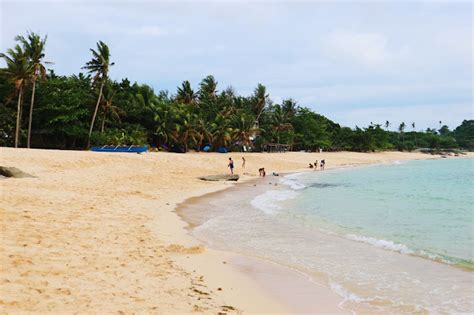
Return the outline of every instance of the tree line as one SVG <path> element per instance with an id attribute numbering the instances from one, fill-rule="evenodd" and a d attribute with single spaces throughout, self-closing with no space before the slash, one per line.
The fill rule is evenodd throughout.
<path id="1" fill-rule="evenodd" d="M 173 94 L 166 91 L 155 92 L 149 85 L 129 82 L 126 78 L 119 81 L 109 79 L 109 73 L 113 64 L 109 48 L 104 42 L 98 41 L 96 49 L 91 49 L 91 60 L 83 66 L 84 72 L 68 76 L 58 75 L 52 70 L 47 71 L 45 49 L 47 38 L 31 32 L 24 36 L 16 36 L 17 45 L 0 55 L 5 61 L 7 67 L 0 69 L 0 145 L 4 146 L 71 149 L 88 148 L 92 145 L 148 145 L 177 152 L 207 148 L 217 150 L 222 147 L 236 151 L 246 148 L 258 151 L 264 150 L 268 144 L 287 144 L 294 150 L 314 151 L 319 149 L 330 150 L 372 151 L 381 150 L 413 150 L 419 148 L 442 149 L 474 149 L 474 120 L 466 120 L 458 127 L 452 131 L 440 121 L 438 128 L 429 128 L 424 131 L 416 131 L 416 124 L 401 122 L 398 126 L 398 131 L 390 131 L 391 122 L 373 123 L 366 127 L 344 127 L 288 98 L 279 103 L 273 103 L 264 85 L 258 84 L 250 96 L 239 95 L 231 86 L 221 89 L 213 75 L 206 76 L 199 84 L 199 89 L 195 91 L 189 81 L 184 81 Z"/>

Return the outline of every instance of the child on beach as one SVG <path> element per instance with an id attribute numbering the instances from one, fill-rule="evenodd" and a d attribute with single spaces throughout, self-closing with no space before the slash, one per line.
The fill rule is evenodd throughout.
<path id="1" fill-rule="evenodd" d="M 233 175 L 234 163 L 231 157 L 229 157 L 229 162 L 228 166 L 230 169 L 231 174 Z"/>

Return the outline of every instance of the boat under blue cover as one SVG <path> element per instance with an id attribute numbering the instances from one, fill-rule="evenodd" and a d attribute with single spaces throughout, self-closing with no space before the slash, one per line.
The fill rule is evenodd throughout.
<path id="1" fill-rule="evenodd" d="M 95 152 L 111 152 L 130 153 L 140 153 L 147 152 L 148 150 L 148 146 L 135 146 L 131 145 L 133 146 L 108 146 L 96 147 L 92 147 L 91 150 Z"/>

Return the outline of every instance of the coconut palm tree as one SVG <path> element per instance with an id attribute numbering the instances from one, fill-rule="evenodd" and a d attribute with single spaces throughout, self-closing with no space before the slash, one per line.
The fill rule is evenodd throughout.
<path id="1" fill-rule="evenodd" d="M 195 104 L 197 100 L 198 96 L 198 94 L 194 92 L 189 81 L 187 80 L 183 82 L 181 87 L 178 87 L 177 92 L 176 100 L 183 103 L 188 105 L 191 104 Z"/>
<path id="2" fill-rule="evenodd" d="M 256 128 L 259 128 L 259 119 L 265 108 L 269 94 L 266 93 L 266 87 L 261 84 L 258 84 L 257 88 L 255 89 L 253 99 L 254 97 L 253 111 L 256 116 L 256 118 L 255 122 Z"/>
<path id="3" fill-rule="evenodd" d="M 200 151 L 203 145 L 205 140 L 209 141 L 211 144 L 213 141 L 213 137 L 210 124 L 205 120 L 201 118 L 198 117 L 195 122 L 195 129 L 198 135 L 198 150 Z"/>
<path id="4" fill-rule="evenodd" d="M 103 94 L 103 100 L 101 103 L 102 110 L 103 114 L 101 128 L 101 133 L 103 133 L 105 129 L 105 122 L 108 115 L 112 116 L 114 118 L 120 122 L 121 122 L 121 117 L 125 114 L 123 110 L 118 107 L 114 105 L 114 98 L 116 93 L 109 84 L 106 84 Z"/>
<path id="5" fill-rule="evenodd" d="M 385 128 L 388 132 L 388 129 L 390 126 L 391 125 L 389 121 L 387 120 L 385 123 Z"/>
<path id="6" fill-rule="evenodd" d="M 27 142 L 27 148 L 30 148 L 31 133 L 31 129 L 33 116 L 33 111 L 35 96 L 36 83 L 38 79 L 45 79 L 46 75 L 46 71 L 45 64 L 51 63 L 43 60 L 45 56 L 44 52 L 47 38 L 46 35 L 43 40 L 38 34 L 32 32 L 27 34 L 27 37 L 19 36 L 15 37 L 15 40 L 20 42 L 22 44 L 29 61 L 32 73 L 31 74 L 30 80 L 32 84 L 32 90 L 29 113 L 28 129 Z"/>
<path id="7" fill-rule="evenodd" d="M 199 94 L 200 98 L 201 101 L 207 98 L 215 99 L 216 98 L 217 90 L 217 85 L 218 83 L 212 75 L 209 75 L 201 81 L 200 86 Z"/>
<path id="8" fill-rule="evenodd" d="M 19 144 L 19 136 L 21 124 L 21 114 L 22 100 L 24 88 L 31 76 L 32 70 L 31 65 L 28 60 L 28 56 L 20 45 L 16 45 L 14 49 L 8 49 L 6 54 L 0 53 L 0 58 L 4 59 L 7 65 L 5 69 L 2 69 L 2 73 L 14 84 L 18 94 L 16 123 L 15 140 L 14 144 L 16 149 Z"/>
<path id="9" fill-rule="evenodd" d="M 258 134 L 260 131 L 260 129 L 255 128 L 253 115 L 243 113 L 234 115 L 233 120 L 233 126 L 234 126 L 232 134 L 232 142 L 234 143 L 238 142 L 242 145 L 248 146 L 251 145 L 251 138 Z"/>
<path id="10" fill-rule="evenodd" d="M 415 122 L 411 122 L 413 123 L 411 124 L 414 134 L 415 147 L 417 147 L 416 130 L 415 132 L 416 126 Z"/>
<path id="11" fill-rule="evenodd" d="M 91 137 L 94 125 L 99 107 L 102 96 L 103 88 L 107 80 L 110 67 L 115 64 L 110 62 L 110 52 L 108 46 L 104 42 L 100 41 L 97 44 L 97 51 L 93 49 L 89 49 L 92 53 L 93 57 L 82 69 L 86 69 L 90 73 L 94 74 L 94 81 L 96 84 L 100 84 L 99 94 L 94 112 L 92 119 L 88 137 L 88 142 L 87 146 L 89 149 L 90 145 Z"/>
<path id="12" fill-rule="evenodd" d="M 399 126 L 399 132 L 401 133 L 402 139 L 402 144 L 404 141 L 404 132 L 406 125 L 403 121 Z"/>

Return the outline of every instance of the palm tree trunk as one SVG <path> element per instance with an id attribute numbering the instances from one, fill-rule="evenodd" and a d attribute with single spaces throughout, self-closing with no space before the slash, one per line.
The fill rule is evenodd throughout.
<path id="1" fill-rule="evenodd" d="M 104 131 L 106 116 L 106 112 L 104 112 L 104 114 L 101 127 L 101 133 L 105 132 Z"/>
<path id="2" fill-rule="evenodd" d="M 32 122 L 33 111 L 35 92 L 35 88 L 36 82 L 37 81 L 33 80 L 32 92 L 30 108 L 29 115 L 28 129 L 27 144 L 27 148 L 30 148 L 31 130 Z"/>
<path id="3" fill-rule="evenodd" d="M 95 109 L 92 119 L 88 137 L 88 141 L 87 148 L 90 148 L 91 135 L 93 130 L 94 125 L 98 110 L 100 102 L 101 96 L 102 98 L 102 94 L 104 83 L 103 81 L 101 84 L 99 95 Z"/>
<path id="4" fill-rule="evenodd" d="M 19 91 L 17 107 L 17 117 L 16 122 L 15 141 L 15 148 L 18 148 L 19 142 L 20 123 L 21 119 L 21 103 L 23 88 L 23 86 L 21 86 Z"/>

